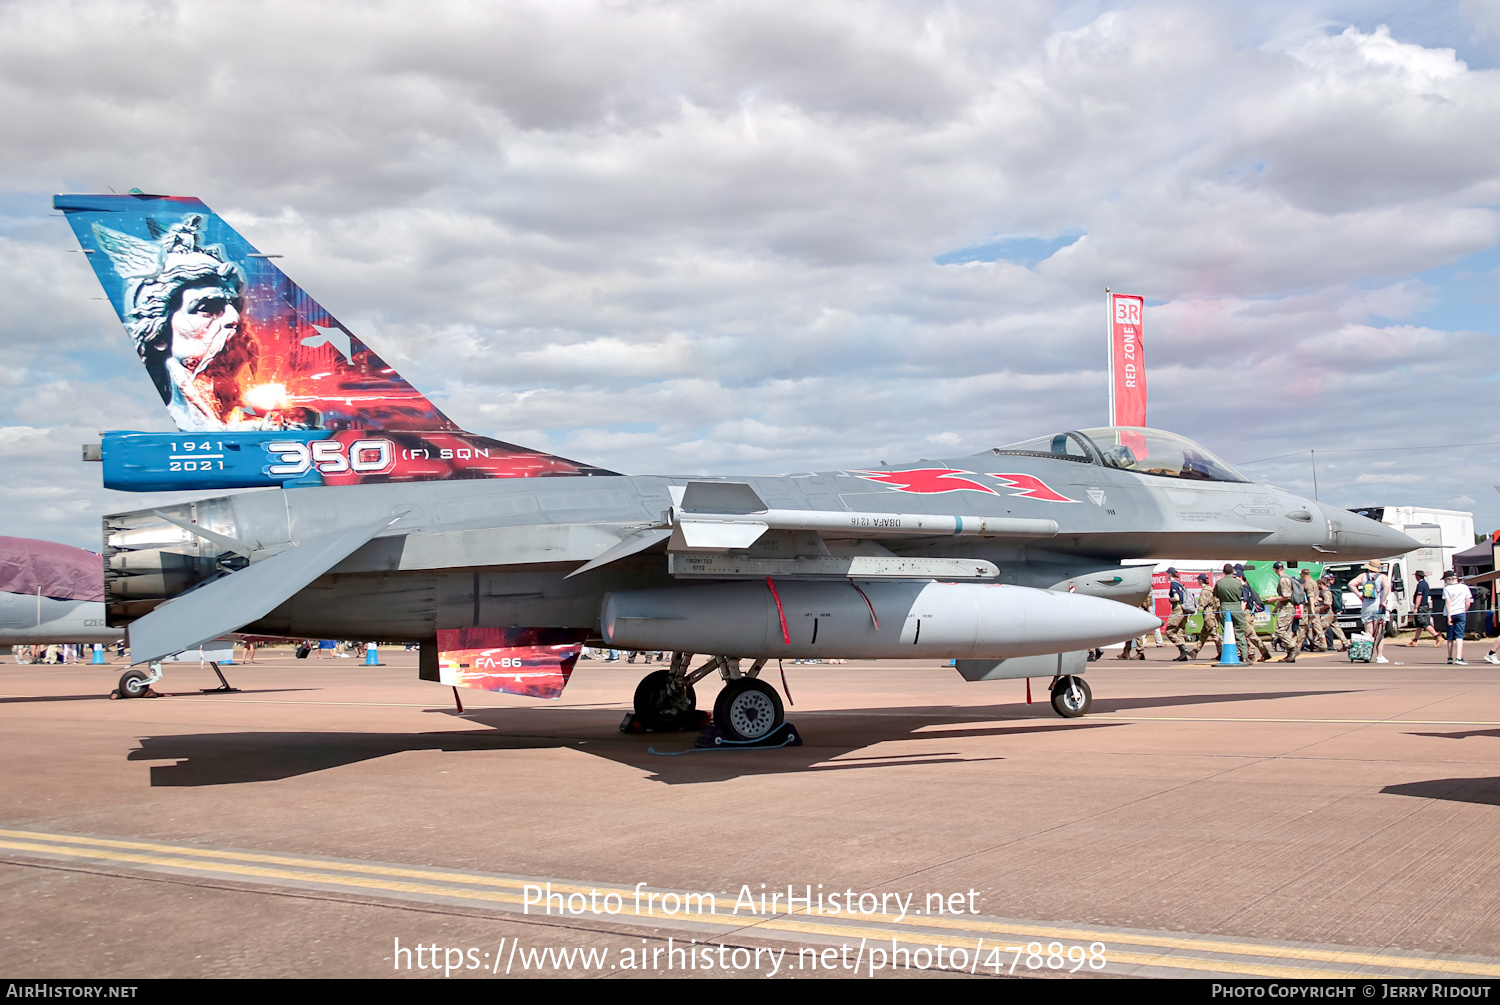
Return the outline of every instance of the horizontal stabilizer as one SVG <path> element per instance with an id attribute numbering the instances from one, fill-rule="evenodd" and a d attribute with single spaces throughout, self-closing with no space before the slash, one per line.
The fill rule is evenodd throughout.
<path id="1" fill-rule="evenodd" d="M 131 624 L 127 630 L 133 664 L 149 662 L 177 652 L 198 647 L 205 642 L 262 618 L 400 518 L 396 516 L 301 544 L 264 561 L 211 582 L 163 604 Z"/>

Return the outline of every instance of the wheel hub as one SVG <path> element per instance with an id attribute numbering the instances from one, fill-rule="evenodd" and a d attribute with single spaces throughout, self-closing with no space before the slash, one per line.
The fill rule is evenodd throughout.
<path id="1" fill-rule="evenodd" d="M 775 709 L 769 697 L 757 691 L 749 691 L 734 698 L 730 708 L 730 723 L 736 732 L 749 738 L 757 738 L 768 732 L 775 719 Z"/>

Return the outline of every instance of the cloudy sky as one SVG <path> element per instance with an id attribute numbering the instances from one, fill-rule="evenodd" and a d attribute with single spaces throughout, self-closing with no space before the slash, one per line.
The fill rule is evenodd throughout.
<path id="1" fill-rule="evenodd" d="M 1308 448 L 1317 448 L 1319 498 L 1339 505 L 1414 504 L 1473 510 L 1482 531 L 1500 526 L 1500 314 L 1500 2 L 1404 3 L 1267 0 L 1255 3 L 585 2 L 485 3 L 8 2 L 0 4 L 0 457 L 3 532 L 98 547 L 98 516 L 160 499 L 104 491 L 78 449 L 102 429 L 169 429 L 165 413 L 50 195 L 137 188 L 202 197 L 466 428 L 629 472 L 771 473 L 961 454 L 1106 419 L 1103 287 L 1145 295 L 1150 422 L 1199 439 L 1256 478 L 1312 495 Z"/>

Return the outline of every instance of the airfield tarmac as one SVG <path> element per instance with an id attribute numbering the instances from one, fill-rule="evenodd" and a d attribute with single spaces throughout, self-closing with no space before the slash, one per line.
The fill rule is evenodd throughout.
<path id="1" fill-rule="evenodd" d="M 105 700 L 122 667 L 0 665 L 0 906 L 0 971 L 13 978 L 256 976 L 369 977 L 667 976 L 766 976 L 781 949 L 776 976 L 943 976 L 1221 976 L 1500 977 L 1500 673 L 1472 643 L 1469 667 L 1445 667 L 1441 649 L 1389 647 L 1390 665 L 1350 664 L 1339 654 L 1234 669 L 1168 662 L 1170 651 L 1090 665 L 1094 712 L 1074 721 L 1053 715 L 1040 679 L 1027 706 L 1024 681 L 971 684 L 934 662 L 785 666 L 804 747 L 686 754 L 694 734 L 621 735 L 616 729 L 644 666 L 583 661 L 559 704 L 464 691 L 465 715 L 456 715 L 450 689 L 416 680 L 414 653 L 384 648 L 385 668 L 264 651 L 256 665 L 224 668 L 241 694 L 197 694 L 213 675 L 195 666 L 169 668 L 160 700 Z M 824 895 L 854 893 L 863 913 L 747 908 L 742 895 L 819 886 Z M 550 882 L 554 893 L 622 908 L 571 914 L 525 904 Z M 687 892 L 715 894 L 714 914 L 666 913 Z M 711 708 L 716 681 L 699 684 L 699 707 Z M 648 909 L 632 913 L 638 883 Z M 1038 955 L 1007 950 L 1037 941 Z"/>

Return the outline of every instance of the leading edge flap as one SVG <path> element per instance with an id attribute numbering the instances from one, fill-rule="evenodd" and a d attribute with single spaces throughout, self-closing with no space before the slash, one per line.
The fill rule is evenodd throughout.
<path id="1" fill-rule="evenodd" d="M 506 628 L 471 627 L 438 630 L 439 680 L 444 684 L 531 697 L 558 699 L 570 677 L 590 630 L 567 628 Z"/>

